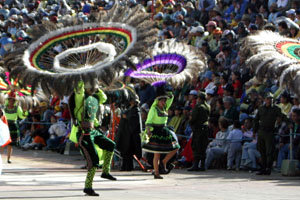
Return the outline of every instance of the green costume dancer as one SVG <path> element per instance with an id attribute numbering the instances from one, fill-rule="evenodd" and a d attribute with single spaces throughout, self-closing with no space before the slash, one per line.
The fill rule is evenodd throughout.
<path id="1" fill-rule="evenodd" d="M 10 129 L 10 134 L 12 142 L 6 147 L 8 147 L 7 156 L 7 162 L 10 163 L 11 163 L 10 158 L 11 158 L 12 150 L 12 146 L 14 146 L 18 145 L 18 144 L 20 137 L 19 127 L 17 121 L 19 119 L 25 119 L 28 114 L 28 112 L 27 111 L 23 111 L 21 107 L 18 105 L 17 104 L 16 100 L 16 96 L 15 92 L 10 92 L 8 95 L 8 100 L 5 104 L 5 115 L 8 121 L 9 131 Z"/>
<path id="2" fill-rule="evenodd" d="M 174 97 L 171 93 L 167 93 L 158 89 L 157 92 L 158 96 L 152 105 L 148 114 L 146 122 L 146 127 L 147 131 L 150 136 L 149 142 L 143 146 L 143 151 L 155 153 L 154 154 L 153 164 L 154 168 L 154 179 L 160 179 L 164 178 L 160 176 L 159 164 L 160 160 L 160 153 L 168 154 L 163 160 L 161 165 L 162 169 L 162 173 L 165 174 L 169 173 L 174 167 L 174 165 L 167 166 L 168 161 L 174 156 L 180 147 L 176 137 L 175 133 L 170 130 L 166 125 L 168 118 L 168 110 L 172 104 Z"/>
<path id="3" fill-rule="evenodd" d="M 97 112 L 99 108 L 99 105 L 104 103 L 107 98 L 104 92 L 100 89 L 95 93 L 89 88 L 85 88 L 83 82 L 80 82 L 75 90 L 74 95 L 71 95 L 70 100 L 70 109 L 72 113 L 72 116 L 76 119 L 75 122 L 76 127 L 72 127 L 77 130 L 76 134 L 79 146 L 87 162 L 87 167 L 88 171 L 85 183 L 84 193 L 90 196 L 100 196 L 92 188 L 93 179 L 96 172 L 96 170 L 99 166 L 99 158 L 97 152 L 95 148 L 95 144 L 104 150 L 104 162 L 102 168 L 102 173 L 101 177 L 112 180 L 116 180 L 117 179 L 110 174 L 110 167 L 112 159 L 115 146 L 115 143 L 104 135 L 99 128 L 99 123 L 96 117 Z"/>

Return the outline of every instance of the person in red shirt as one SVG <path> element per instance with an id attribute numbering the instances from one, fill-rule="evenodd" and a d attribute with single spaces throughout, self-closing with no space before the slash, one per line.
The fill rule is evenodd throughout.
<path id="1" fill-rule="evenodd" d="M 197 102 L 197 98 L 198 92 L 195 90 L 191 90 L 189 94 L 189 95 L 190 106 L 193 110 L 194 108 L 195 107 Z"/>
<path id="2" fill-rule="evenodd" d="M 220 86 L 219 84 L 217 94 L 221 97 L 223 97 L 224 93 L 224 89 L 228 83 L 228 76 L 225 74 L 223 74 L 220 78 Z"/>
<path id="3" fill-rule="evenodd" d="M 232 72 L 232 85 L 234 88 L 234 95 L 236 98 L 240 98 L 242 94 L 242 85 L 240 79 L 240 72 L 236 71 Z"/>

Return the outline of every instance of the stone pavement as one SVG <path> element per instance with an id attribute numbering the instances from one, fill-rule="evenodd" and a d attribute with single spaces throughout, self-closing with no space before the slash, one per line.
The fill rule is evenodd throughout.
<path id="1" fill-rule="evenodd" d="M 125 200 L 156 200 L 161 199 L 184 200 L 224 200 L 241 200 L 245 199 L 250 200 L 266 200 L 270 199 L 275 200 L 300 200 L 300 177 L 283 177 L 278 173 L 274 173 L 270 176 L 259 176 L 246 172 L 240 172 L 220 170 L 209 170 L 205 172 L 187 172 L 182 169 L 174 170 L 174 172 L 165 176 L 163 180 L 154 180 L 151 174 L 140 171 L 126 172 L 114 171 L 111 173 L 118 178 L 118 181 L 109 181 L 100 178 L 101 171 L 96 173 L 94 184 L 94 189 L 100 194 L 100 198 L 84 196 L 82 192 L 86 171 L 79 168 L 85 163 L 82 157 L 78 154 L 68 155 L 62 155 L 52 152 L 33 150 L 35 151 L 22 151 L 15 148 L 12 160 L 13 164 L 7 164 L 5 152 L 2 156 L 4 167 L 3 173 L 0 177 L 0 199 L 52 199 L 81 200 L 85 199 L 118 200 L 120 199 Z"/>

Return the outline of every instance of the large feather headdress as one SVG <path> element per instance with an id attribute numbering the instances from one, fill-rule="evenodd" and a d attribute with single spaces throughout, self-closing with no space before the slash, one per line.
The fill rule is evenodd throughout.
<path id="1" fill-rule="evenodd" d="M 255 73 L 259 81 L 262 81 L 267 78 L 275 79 L 279 79 L 281 87 L 287 87 L 300 96 L 300 86 L 299 88 L 300 80 L 300 41 L 289 38 L 283 37 L 276 33 L 268 31 L 261 31 L 256 34 L 249 36 L 243 41 L 240 52 L 240 55 L 246 59 L 246 63 Z"/>
<path id="2" fill-rule="evenodd" d="M 18 103 L 21 107 L 25 107 L 29 109 L 34 107 L 40 104 L 40 102 L 49 102 L 49 98 L 40 90 L 31 91 L 31 86 L 29 85 L 24 88 L 21 88 L 17 81 L 12 79 L 10 79 L 9 74 L 8 72 L 0 71 L 0 104 L 5 104 L 5 102 L 9 97 L 9 95 L 13 92 Z"/>
<path id="3" fill-rule="evenodd" d="M 148 58 L 136 65 L 137 70 L 130 69 L 124 74 L 126 75 L 135 78 L 141 79 L 153 85 L 158 85 L 167 83 L 171 85 L 175 88 L 181 86 L 186 81 L 191 81 L 195 77 L 199 76 L 199 72 L 204 71 L 207 65 L 207 61 L 205 55 L 199 50 L 193 47 L 183 43 L 177 42 L 174 40 L 168 40 L 156 43 L 153 49 L 152 54 L 152 58 Z"/>
<path id="4" fill-rule="evenodd" d="M 49 94 L 54 90 L 61 96 L 70 94 L 79 80 L 82 80 L 90 85 L 95 86 L 97 82 L 108 85 L 117 77 L 120 70 L 129 67 L 135 67 L 129 59 L 131 56 L 144 57 L 148 46 L 155 43 L 157 33 L 154 22 L 150 21 L 150 14 L 143 12 L 142 6 L 137 6 L 132 9 L 115 4 L 113 8 L 108 11 L 101 11 L 95 22 L 89 23 L 85 23 L 75 18 L 69 16 L 63 19 L 59 25 L 48 22 L 34 26 L 31 33 L 32 43 L 17 48 L 4 57 L 4 65 L 11 74 L 12 77 L 17 77 L 24 84 L 31 84 L 34 90 L 39 84 L 45 93 Z"/>

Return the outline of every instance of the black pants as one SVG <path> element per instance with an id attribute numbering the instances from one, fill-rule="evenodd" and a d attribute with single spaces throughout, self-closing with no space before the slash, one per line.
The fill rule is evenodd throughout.
<path id="1" fill-rule="evenodd" d="M 274 158 L 275 146 L 275 137 L 273 133 L 274 132 L 258 131 L 258 135 L 257 148 L 261 155 L 262 165 L 262 169 L 268 168 L 272 168 Z"/>
<path id="2" fill-rule="evenodd" d="M 197 130 L 193 130 L 192 143 L 191 145 L 193 153 L 194 159 L 195 161 L 204 160 L 205 160 L 206 156 L 206 151 L 208 143 L 208 126 L 200 126 Z"/>
<path id="3" fill-rule="evenodd" d="M 90 130 L 92 131 L 87 131 L 86 130 L 87 134 L 83 134 L 80 130 L 77 134 L 79 138 L 79 140 L 78 138 L 80 148 L 84 156 L 87 161 L 88 169 L 92 167 L 99 167 L 99 158 L 96 150 L 94 144 L 97 144 L 101 149 L 113 152 L 115 147 L 115 143 L 99 131 L 97 130 Z"/>

